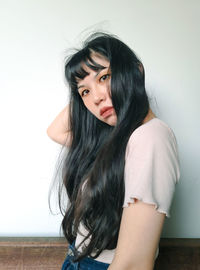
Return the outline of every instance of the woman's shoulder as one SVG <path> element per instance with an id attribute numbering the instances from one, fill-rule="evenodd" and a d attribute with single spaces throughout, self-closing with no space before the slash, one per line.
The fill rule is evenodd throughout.
<path id="1" fill-rule="evenodd" d="M 163 121 L 160 119 L 156 117 L 138 127 L 136 130 L 134 130 L 129 139 L 129 143 L 134 143 L 132 142 L 139 143 L 140 141 L 143 142 L 151 142 L 159 140 L 166 140 L 164 139 L 171 140 L 176 140 L 173 130 Z"/>
<path id="2" fill-rule="evenodd" d="M 145 123 L 140 126 L 135 130 L 133 132 L 129 138 L 127 145 L 126 153 L 126 157 L 128 155 L 129 151 L 136 151 L 140 153 L 142 152 L 151 151 L 168 151 L 169 149 L 173 149 L 176 153 L 178 152 L 177 147 L 177 143 L 176 138 L 173 131 L 165 122 L 160 119 L 156 117 L 152 119 Z"/>

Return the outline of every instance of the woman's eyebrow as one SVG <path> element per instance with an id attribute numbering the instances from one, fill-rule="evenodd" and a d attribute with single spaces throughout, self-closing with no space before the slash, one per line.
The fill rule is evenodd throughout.
<path id="1" fill-rule="evenodd" d="M 80 87 L 79 85 L 77 89 L 79 89 L 86 86 L 83 85 L 80 85 Z"/>
<path id="2" fill-rule="evenodd" d="M 94 78 L 96 78 L 102 71 L 103 70 L 107 68 L 110 68 L 108 67 L 104 67 L 98 71 L 95 75 Z M 85 85 L 80 85 L 80 87 L 79 85 L 77 89 L 79 89 L 83 87 L 85 87 Z M 89 75 L 88 73 L 87 77 Z"/>

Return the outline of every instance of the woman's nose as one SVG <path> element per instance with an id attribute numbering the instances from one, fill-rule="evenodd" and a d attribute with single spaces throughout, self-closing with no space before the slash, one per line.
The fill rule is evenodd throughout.
<path id="1" fill-rule="evenodd" d="M 105 90 L 101 89 L 96 89 L 93 94 L 93 99 L 95 104 L 97 104 L 106 99 L 106 95 Z"/>

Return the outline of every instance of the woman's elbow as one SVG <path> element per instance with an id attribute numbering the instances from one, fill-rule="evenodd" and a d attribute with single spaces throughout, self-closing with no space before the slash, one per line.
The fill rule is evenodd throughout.
<path id="1" fill-rule="evenodd" d="M 71 143 L 70 135 L 69 133 L 71 132 L 68 132 L 60 134 L 55 133 L 49 126 L 46 131 L 47 134 L 49 138 L 53 140 L 55 142 L 64 146 L 65 146 L 69 147 Z"/>

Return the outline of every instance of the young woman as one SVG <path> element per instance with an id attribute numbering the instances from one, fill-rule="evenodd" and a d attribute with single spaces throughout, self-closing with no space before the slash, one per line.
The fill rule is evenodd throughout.
<path id="1" fill-rule="evenodd" d="M 170 217 L 169 212 L 176 184 L 179 178 L 179 168 L 176 139 L 172 131 L 164 122 L 157 118 L 151 110 L 145 88 L 145 75 L 144 68 L 141 62 L 130 48 L 116 37 L 106 34 L 96 33 L 85 42 L 83 48 L 72 55 L 67 61 L 65 67 L 65 74 L 71 93 L 70 103 L 55 119 L 47 130 L 48 135 L 57 142 L 68 147 L 68 152 L 64 162 L 62 171 L 63 187 L 66 191 L 68 196 L 68 206 L 64 214 L 62 225 L 63 233 L 70 244 L 68 254 L 61 270 L 77 269 L 142 270 L 152 270 L 158 251 L 158 245 L 165 217 Z"/>

